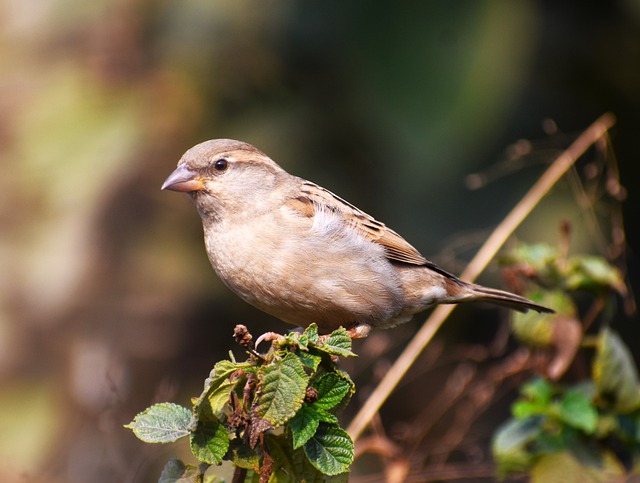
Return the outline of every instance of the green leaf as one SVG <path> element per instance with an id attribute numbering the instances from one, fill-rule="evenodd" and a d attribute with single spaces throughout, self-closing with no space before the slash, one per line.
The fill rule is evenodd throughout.
<path id="1" fill-rule="evenodd" d="M 294 450 L 291 444 L 291 439 L 286 434 L 276 435 L 272 433 L 265 434 L 266 445 L 274 462 L 274 471 L 269 481 L 271 483 L 297 483 L 301 482 L 310 483 L 348 483 L 348 474 L 344 473 L 334 476 L 329 476 L 322 473 L 311 464 L 302 448 Z"/>
<path id="2" fill-rule="evenodd" d="M 527 446 L 533 443 L 542 430 L 543 418 L 538 416 L 525 419 L 513 419 L 500 426 L 494 435 L 492 443 L 492 452 L 498 468 L 498 475 L 503 476 L 511 472 L 524 471 L 529 468 L 534 459 L 534 455 L 528 450 Z"/>
<path id="3" fill-rule="evenodd" d="M 545 422 L 544 431 L 539 434 L 535 442 L 535 454 L 558 452 L 575 446 L 580 443 L 580 438 L 584 438 L 584 433 L 562 422 L 558 419 L 552 421 L 548 419 Z"/>
<path id="4" fill-rule="evenodd" d="M 600 401 L 611 403 L 616 410 L 626 414 L 640 408 L 640 394 L 638 374 L 633 358 L 629 350 L 617 333 L 606 328 L 601 331 L 599 337 L 597 351 L 593 361 L 593 378 L 595 382 L 597 396 Z"/>
<path id="5" fill-rule="evenodd" d="M 212 483 L 220 481 L 217 476 L 205 474 L 208 467 L 209 466 L 204 464 L 197 467 L 190 465 L 186 465 L 180 460 L 176 458 L 172 458 L 165 466 L 157 483 Z"/>
<path id="6" fill-rule="evenodd" d="M 550 383 L 546 380 L 542 378 L 537 378 L 524 384 L 520 392 L 531 400 L 539 404 L 544 405 L 549 404 L 553 395 L 553 389 Z"/>
<path id="7" fill-rule="evenodd" d="M 190 444 L 191 450 L 193 454 L 199 461 L 211 464 L 220 464 L 229 447 L 229 437 L 226 429 L 220 422 L 216 416 L 211 413 L 210 407 L 204 405 L 196 421 L 196 429 L 191 433 Z"/>
<path id="8" fill-rule="evenodd" d="M 573 427 L 582 430 L 588 434 L 593 434 L 597 428 L 598 420 L 598 415 L 597 411 L 589 399 L 583 393 L 576 391 L 568 391 L 565 395 L 560 405 L 560 416 L 563 421 Z"/>
<path id="9" fill-rule="evenodd" d="M 568 261 L 568 269 L 565 277 L 565 283 L 568 289 L 572 290 L 576 290 L 580 289 L 585 290 L 600 291 L 604 289 L 613 289 L 621 293 L 626 293 L 623 277 L 618 268 L 612 265 L 605 259 L 599 256 L 587 255 L 572 256 Z"/>
<path id="10" fill-rule="evenodd" d="M 235 438 L 230 441 L 228 454 L 234 466 L 247 469 L 251 469 L 259 472 L 259 454 L 248 445 L 240 438 Z"/>
<path id="11" fill-rule="evenodd" d="M 321 423 L 315 434 L 304 446 L 304 451 L 311 464 L 324 474 L 329 475 L 336 475 L 346 472 L 353 461 L 354 455 L 354 446 L 352 440 L 344 430 L 337 426 Z"/>
<path id="12" fill-rule="evenodd" d="M 137 437 L 141 440 L 148 443 L 165 443 L 172 442 L 189 435 L 189 428 L 192 414 L 190 410 L 176 404 L 170 403 L 160 403 L 152 406 L 136 416 L 132 422 L 124 427 L 132 430 Z"/>
<path id="13" fill-rule="evenodd" d="M 282 470 L 287 475 L 289 479 L 285 478 L 282 481 L 295 483 L 295 471 L 292 457 L 293 453 L 293 449 L 291 444 L 291 440 L 286 433 L 277 435 L 272 432 L 267 432 L 264 437 L 265 441 L 265 445 L 274 462 L 274 475 L 278 470 Z M 274 482 L 280 483 L 280 479 L 274 480 Z"/>
<path id="14" fill-rule="evenodd" d="M 320 422 L 320 418 L 315 409 L 308 405 L 304 404 L 294 417 L 290 419 L 289 424 L 292 431 L 293 443 L 293 448 L 296 449 L 302 446 L 315 434 Z"/>
<path id="15" fill-rule="evenodd" d="M 553 343 L 554 325 L 556 319 L 560 316 L 574 317 L 576 312 L 576 308 L 572 299 L 564 291 L 539 291 L 526 294 L 531 300 L 542 305 L 552 308 L 557 312 L 553 314 L 540 314 L 534 311 L 529 311 L 525 313 L 513 311 L 510 318 L 511 324 L 511 329 L 519 340 L 529 345 L 536 346 L 549 346 Z"/>
<path id="16" fill-rule="evenodd" d="M 227 451 L 229 443 L 228 435 L 224 426 L 219 423 L 212 423 L 201 426 L 191 434 L 190 443 L 191 451 L 198 461 L 217 465 L 221 464 L 223 458 Z"/>
<path id="17" fill-rule="evenodd" d="M 341 327 L 329 335 L 322 344 L 316 345 L 316 348 L 328 354 L 332 355 L 348 357 L 357 355 L 351 351 L 352 340 L 347 331 Z"/>
<path id="18" fill-rule="evenodd" d="M 510 264 L 524 264 L 538 271 L 544 270 L 546 266 L 555 264 L 556 260 L 560 259 L 560 254 L 557 248 L 547 244 L 532 244 L 518 243 L 515 248 L 511 250 L 505 255 L 501 255 L 501 261 Z"/>
<path id="19" fill-rule="evenodd" d="M 333 414 L 326 411 L 322 409 L 314 408 L 320 421 L 329 424 L 338 425 L 338 418 Z"/>
<path id="20" fill-rule="evenodd" d="M 352 382 L 346 380 L 336 373 L 327 373 L 318 379 L 314 384 L 318 392 L 318 398 L 314 405 L 317 408 L 326 409 L 330 409 L 338 405 L 349 392 L 351 389 Z"/>
<path id="21" fill-rule="evenodd" d="M 294 469 L 295 483 L 301 482 L 310 483 L 348 483 L 349 479 L 349 473 L 345 472 L 335 475 L 328 476 L 315 467 L 309 460 L 302 447 L 298 449 L 293 451 L 293 465 Z M 276 480 L 272 483 L 280 483 L 280 480 Z"/>
<path id="22" fill-rule="evenodd" d="M 511 411 L 513 416 L 517 419 L 525 419 L 535 415 L 543 414 L 540 404 L 529 401 L 517 401 L 512 404 Z"/>
<path id="23" fill-rule="evenodd" d="M 239 363 L 226 360 L 222 360 L 215 364 L 214 368 L 211 372 L 209 377 L 205 382 L 205 392 L 210 386 L 216 387 L 223 381 L 227 379 L 235 372 L 242 369 L 248 369 L 252 367 L 250 363 L 246 362 Z"/>
<path id="24" fill-rule="evenodd" d="M 308 337 L 309 341 L 316 343 L 319 339 L 318 328 L 316 324 L 312 322 L 305 330 L 303 334 Z"/>
<path id="25" fill-rule="evenodd" d="M 209 405 L 212 413 L 219 419 L 223 418 L 225 415 L 225 408 L 229 400 L 231 393 L 236 386 L 238 381 L 232 382 L 228 380 L 225 380 L 216 388 L 208 392 L 207 399 Z"/>
<path id="26" fill-rule="evenodd" d="M 253 410 L 258 416 L 271 422 L 275 427 L 281 426 L 294 416 L 303 403 L 309 378 L 305 371 L 303 366 L 298 357 L 293 353 L 289 353 L 282 359 L 276 359 L 270 364 L 263 366 L 259 373 L 261 384 L 261 391 Z"/>
<path id="27" fill-rule="evenodd" d="M 201 395 L 195 400 L 193 411 L 197 416 L 201 410 L 201 406 L 205 403 L 218 418 L 221 418 L 226 403 L 231 392 L 239 381 L 238 380 L 231 382 L 228 378 L 235 372 L 241 370 L 252 370 L 251 364 L 247 362 L 239 363 L 224 360 L 217 363 L 214 367 L 209 376 L 205 381 L 204 389 Z"/>
<path id="28" fill-rule="evenodd" d="M 306 367 L 310 368 L 314 373 L 319 366 L 320 362 L 322 361 L 322 357 L 318 355 L 312 354 L 308 352 L 302 351 L 296 351 L 295 353 L 300 360 L 302 364 Z"/>

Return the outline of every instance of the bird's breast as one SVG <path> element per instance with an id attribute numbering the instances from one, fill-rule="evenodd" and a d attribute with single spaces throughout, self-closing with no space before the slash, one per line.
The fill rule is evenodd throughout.
<path id="1" fill-rule="evenodd" d="M 360 323 L 378 325 L 398 314 L 402 309 L 403 289 L 393 266 L 386 258 L 382 247 L 364 239 L 337 220 L 326 219 L 307 221 L 295 218 L 272 216 L 246 223 L 233 225 L 205 227 L 205 241 L 210 260 L 216 272 L 226 285 L 247 302 L 287 322 L 305 326 L 312 322 L 332 328 Z"/>

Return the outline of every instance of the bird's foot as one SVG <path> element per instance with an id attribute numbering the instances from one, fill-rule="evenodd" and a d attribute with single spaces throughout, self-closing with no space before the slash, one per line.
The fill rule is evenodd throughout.
<path id="1" fill-rule="evenodd" d="M 358 339 L 367 337 L 371 330 L 371 326 L 366 324 L 362 324 L 346 330 L 347 332 L 352 339 Z"/>
<path id="2" fill-rule="evenodd" d="M 266 341 L 270 342 L 278 340 L 282 340 L 286 337 L 281 334 L 279 334 L 275 332 L 266 332 L 258 337 L 255 343 L 254 347 L 257 349 L 258 346 L 261 342 Z"/>
<path id="3" fill-rule="evenodd" d="M 346 330 L 349 336 L 353 339 L 358 339 L 367 337 L 371 330 L 371 326 L 364 324 L 359 325 Z M 320 335 L 319 337 L 320 341 L 324 341 L 332 335 L 330 333 L 325 335 Z"/>

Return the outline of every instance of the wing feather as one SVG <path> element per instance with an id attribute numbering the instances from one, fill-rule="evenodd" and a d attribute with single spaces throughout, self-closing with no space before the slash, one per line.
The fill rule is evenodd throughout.
<path id="1" fill-rule="evenodd" d="M 319 205 L 341 215 L 347 223 L 357 230 L 364 237 L 383 246 L 388 258 L 394 261 L 422 266 L 432 264 L 421 255 L 416 249 L 397 233 L 372 217 L 328 190 L 310 182 L 303 182 L 300 196 L 289 201 L 288 206 L 304 216 L 312 216 L 315 211 L 315 207 Z"/>

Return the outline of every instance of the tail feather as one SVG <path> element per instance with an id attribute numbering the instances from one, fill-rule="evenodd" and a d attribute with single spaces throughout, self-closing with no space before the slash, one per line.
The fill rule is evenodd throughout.
<path id="1" fill-rule="evenodd" d="M 549 308 L 539 305 L 524 297 L 512 293 L 475 284 L 468 284 L 468 300 L 481 300 L 486 302 L 503 306 L 522 312 L 526 312 L 530 309 L 542 313 L 554 313 L 555 311 Z"/>

